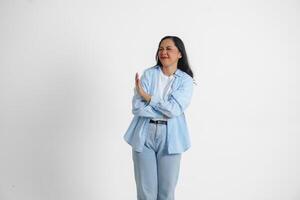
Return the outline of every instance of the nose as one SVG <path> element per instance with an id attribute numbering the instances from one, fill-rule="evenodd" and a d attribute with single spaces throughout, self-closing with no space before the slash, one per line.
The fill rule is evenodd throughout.
<path id="1" fill-rule="evenodd" d="M 164 55 L 168 52 L 164 49 L 160 51 L 161 56 L 162 55 Z"/>

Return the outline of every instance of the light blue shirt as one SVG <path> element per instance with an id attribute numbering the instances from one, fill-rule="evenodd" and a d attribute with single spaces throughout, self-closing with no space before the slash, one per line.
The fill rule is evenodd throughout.
<path id="1" fill-rule="evenodd" d="M 177 69 L 174 75 L 175 78 L 172 84 L 170 93 L 167 99 L 161 99 L 157 93 L 157 83 L 160 71 L 160 66 L 157 65 L 146 69 L 141 77 L 141 83 L 144 90 L 152 96 L 150 101 L 148 104 L 135 90 L 132 102 L 132 112 L 134 116 L 126 132 L 123 137 L 126 142 L 131 145 L 134 150 L 138 152 L 142 152 L 150 119 L 166 117 L 168 122 L 167 125 L 167 149 L 169 154 L 180 153 L 184 152 L 191 146 L 189 134 L 184 112 L 190 103 L 193 91 L 193 78 L 179 69 Z"/>

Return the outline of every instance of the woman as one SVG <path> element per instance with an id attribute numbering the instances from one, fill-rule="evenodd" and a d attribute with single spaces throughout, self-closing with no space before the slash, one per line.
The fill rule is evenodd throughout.
<path id="1" fill-rule="evenodd" d="M 136 73 L 135 80 L 135 93 L 132 100 L 132 112 L 135 116 L 123 138 L 132 146 L 132 155 L 134 166 L 134 172 L 136 184 L 138 200 L 173 200 L 180 167 L 181 154 L 190 147 L 190 142 L 189 135 L 184 113 L 191 100 L 193 89 L 193 73 L 188 63 L 187 57 L 184 45 L 181 39 L 175 36 L 167 36 L 161 39 L 156 55 L 157 64 L 145 70 L 141 78 Z"/>

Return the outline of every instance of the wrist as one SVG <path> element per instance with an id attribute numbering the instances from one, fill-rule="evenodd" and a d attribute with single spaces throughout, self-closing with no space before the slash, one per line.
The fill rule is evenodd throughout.
<path id="1" fill-rule="evenodd" d="M 147 103 L 149 103 L 151 100 L 151 96 L 149 95 L 148 94 L 146 99 Z"/>
<path id="2" fill-rule="evenodd" d="M 142 95 L 142 96 L 147 103 L 149 103 L 151 99 L 151 96 L 148 94 L 144 92 Z"/>

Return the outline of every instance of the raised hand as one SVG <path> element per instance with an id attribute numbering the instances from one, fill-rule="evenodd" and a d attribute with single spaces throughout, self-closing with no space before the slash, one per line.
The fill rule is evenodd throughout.
<path id="1" fill-rule="evenodd" d="M 142 87 L 141 82 L 139 76 L 138 72 L 137 74 L 136 72 L 135 79 L 135 83 L 136 89 L 139 95 L 142 97 L 148 102 L 151 100 L 151 96 L 145 92 L 143 88 Z"/>

